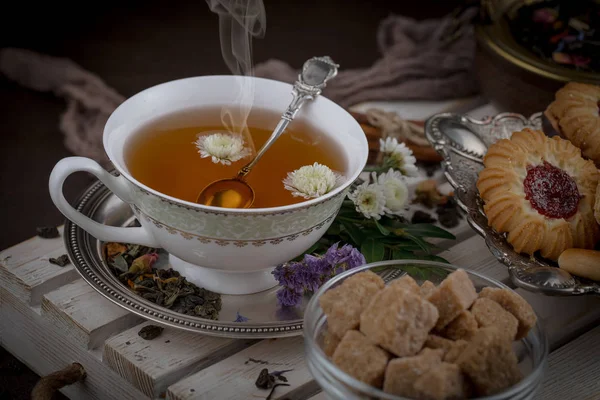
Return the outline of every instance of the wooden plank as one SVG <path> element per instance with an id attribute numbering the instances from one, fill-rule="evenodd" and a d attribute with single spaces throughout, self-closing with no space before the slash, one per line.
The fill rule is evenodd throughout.
<path id="1" fill-rule="evenodd" d="M 43 376 L 61 369 L 74 362 L 80 362 L 88 373 L 85 381 L 60 389 L 64 394 L 72 399 L 101 400 L 111 399 L 128 400 L 142 400 L 148 398 L 104 364 L 95 352 L 86 351 L 79 346 L 74 346 L 71 337 L 38 313 L 35 309 L 22 303 L 19 299 L 10 292 L 0 286 L 0 298 L 2 302 L 0 309 L 0 331 L 2 335 L 2 346 L 23 362 L 36 373 Z"/>
<path id="2" fill-rule="evenodd" d="M 61 268 L 48 262 L 49 258 L 55 258 L 66 253 L 62 236 L 62 226 L 59 230 L 61 237 L 50 239 L 44 239 L 36 236 L 26 241 L 0 252 L 0 284 L 26 304 L 35 305 L 39 304 L 43 295 L 48 292 L 76 279 L 78 275 L 72 264 Z"/>
<path id="3" fill-rule="evenodd" d="M 284 374 L 288 379 L 289 386 L 277 387 L 273 399 L 287 397 L 297 391 L 303 391 L 306 385 L 315 387 L 314 392 L 318 390 L 312 381 L 312 377 L 307 368 L 304 359 L 303 340 L 301 337 L 264 340 L 226 359 L 182 380 L 167 389 L 167 399 L 175 400 L 206 399 L 214 399 L 225 400 L 254 398 L 259 399 L 268 397 L 269 390 L 258 389 L 254 384 L 262 368 L 267 368 L 271 371 L 294 369 Z M 252 362 L 250 358 L 267 362 L 267 364 Z"/>
<path id="4" fill-rule="evenodd" d="M 569 297 L 547 296 L 530 292 L 520 288 L 514 289 L 529 302 L 536 312 L 543 328 L 547 334 L 551 350 L 555 349 L 592 328 L 600 321 L 600 298 L 596 296 L 581 296 Z M 514 287 L 509 277 L 507 267 L 497 261 L 490 252 L 481 236 L 476 236 L 453 247 L 448 251 L 440 254 L 455 265 L 479 272 L 488 277 L 501 281 L 509 286 Z"/>
<path id="5" fill-rule="evenodd" d="M 475 235 L 464 241 L 459 243 L 439 255 L 448 260 L 453 265 L 478 272 L 489 278 L 493 278 L 506 284 L 512 286 L 509 279 L 507 268 L 496 260 L 490 252 L 485 243 L 484 239 L 477 235 Z"/>
<path id="6" fill-rule="evenodd" d="M 103 361 L 124 378 L 149 397 L 164 397 L 167 387 L 193 372 L 202 369 L 231 355 L 255 343 L 257 340 L 239 340 L 227 339 L 204 336 L 170 327 L 166 327 L 159 337 L 149 341 L 141 338 L 138 333 L 142 327 L 151 323 L 144 323 L 119 334 L 107 340 L 104 347 Z"/>
<path id="7" fill-rule="evenodd" d="M 596 400 L 600 398 L 600 355 L 600 325 L 550 354 L 548 362 L 548 369 L 541 388 L 536 398 L 542 400 L 561 400 L 565 399 Z"/>
<path id="8" fill-rule="evenodd" d="M 317 394 L 309 398 L 308 400 L 330 400 L 330 398 L 325 394 L 326 393 L 322 391 Z"/>
<path id="9" fill-rule="evenodd" d="M 142 319 L 138 316 L 114 304 L 98 293 L 86 282 L 80 279 L 43 296 L 42 303 L 42 315 L 54 324 L 66 334 L 71 337 L 73 342 L 86 349 L 92 349 L 102 345 L 108 337 L 140 323 Z"/>

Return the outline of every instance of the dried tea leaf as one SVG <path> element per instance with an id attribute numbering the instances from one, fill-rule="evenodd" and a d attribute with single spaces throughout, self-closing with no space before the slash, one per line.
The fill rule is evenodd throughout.
<path id="1" fill-rule="evenodd" d="M 44 227 L 38 227 L 36 228 L 37 236 L 48 239 L 55 238 L 59 237 L 60 235 L 58 230 L 57 227 L 50 227 L 46 226 Z"/>
<path id="2" fill-rule="evenodd" d="M 67 255 L 68 254 L 64 254 L 56 258 L 50 258 L 49 261 L 52 264 L 57 265 L 61 267 L 63 267 L 69 264 L 70 264 L 70 260 Z"/>
<path id="3" fill-rule="evenodd" d="M 115 242 L 110 242 L 105 245 L 106 252 L 106 256 L 110 259 L 111 259 L 117 256 L 121 255 L 126 252 L 128 248 L 126 244 Z"/>
<path id="4" fill-rule="evenodd" d="M 269 373 L 268 368 L 263 368 L 265 369 L 262 369 L 255 383 L 256 387 L 260 389 L 268 389 L 273 387 L 275 383 L 275 377 Z"/>
<path id="5" fill-rule="evenodd" d="M 127 272 L 129 268 L 129 267 L 126 261 L 120 253 L 119 255 L 115 256 L 110 263 L 110 265 L 117 269 L 119 271 L 123 272 Z"/>
<path id="6" fill-rule="evenodd" d="M 156 338 L 161 334 L 164 329 L 163 327 L 155 325 L 148 325 L 144 327 L 138 332 L 138 335 L 142 338 L 146 340 L 152 340 Z"/>
<path id="7" fill-rule="evenodd" d="M 284 384 L 278 383 L 273 386 L 269 394 L 265 399 L 266 400 L 271 400 L 273 395 L 276 388 L 276 387 L 281 386 L 290 386 L 289 384 L 285 383 Z"/>

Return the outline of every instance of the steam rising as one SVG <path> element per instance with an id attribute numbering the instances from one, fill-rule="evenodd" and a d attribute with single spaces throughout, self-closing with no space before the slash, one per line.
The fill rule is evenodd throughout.
<path id="1" fill-rule="evenodd" d="M 266 27 L 266 16 L 263 0 L 206 0 L 211 11 L 219 15 L 219 26 L 221 50 L 223 58 L 232 74 L 240 76 L 253 76 L 252 43 L 252 37 L 264 38 Z M 222 109 L 221 114 L 222 123 L 230 133 L 236 133 L 242 135 L 246 142 L 250 144 L 254 153 L 255 149 L 247 127 L 247 121 L 254 99 L 254 81 L 239 78 L 238 83 L 239 91 L 235 103 Z"/>

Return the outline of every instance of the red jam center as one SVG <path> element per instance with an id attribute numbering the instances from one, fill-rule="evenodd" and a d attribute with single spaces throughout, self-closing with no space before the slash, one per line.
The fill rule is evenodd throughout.
<path id="1" fill-rule="evenodd" d="M 527 175 L 524 181 L 524 188 L 526 199 L 530 201 L 531 206 L 544 216 L 551 218 L 570 218 L 577 212 L 578 204 L 581 197 L 578 190 L 576 182 L 564 171 L 546 162 L 541 165 L 527 167 Z"/>

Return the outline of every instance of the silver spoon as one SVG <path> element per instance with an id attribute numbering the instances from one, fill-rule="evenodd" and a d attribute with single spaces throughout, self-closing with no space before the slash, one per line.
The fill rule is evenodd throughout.
<path id="1" fill-rule="evenodd" d="M 249 163 L 242 167 L 234 178 L 217 180 L 211 183 L 202 190 L 197 199 L 197 203 L 213 206 L 228 208 L 248 208 L 252 206 L 255 198 L 254 190 L 244 179 L 264 154 L 282 134 L 305 102 L 316 98 L 325 86 L 327 81 L 337 75 L 339 65 L 335 64 L 329 56 L 313 57 L 305 62 L 292 91 L 293 99 L 270 137 Z"/>

